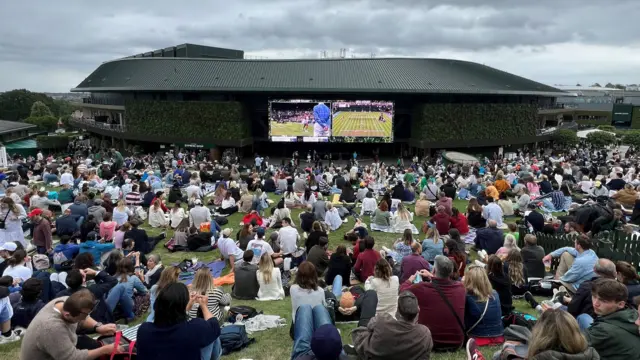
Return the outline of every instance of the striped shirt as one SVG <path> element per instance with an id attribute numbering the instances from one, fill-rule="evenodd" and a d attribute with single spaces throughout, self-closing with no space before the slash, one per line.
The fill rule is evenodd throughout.
<path id="1" fill-rule="evenodd" d="M 217 287 L 209 290 L 207 294 L 208 298 L 208 303 L 207 307 L 211 313 L 219 322 L 224 323 L 226 319 L 223 319 L 223 308 L 230 304 L 231 298 L 230 294 L 224 292 L 221 288 Z M 189 312 L 189 317 L 194 318 L 198 317 L 198 310 L 200 306 L 199 304 L 195 303 Z"/>
<path id="2" fill-rule="evenodd" d="M 81 163 L 77 166 L 77 170 L 79 174 L 83 174 L 87 172 L 87 165 Z"/>
<path id="3" fill-rule="evenodd" d="M 138 206 L 142 203 L 142 199 L 141 198 L 140 193 L 131 191 L 127 194 L 125 198 L 125 204 L 128 206 Z"/>

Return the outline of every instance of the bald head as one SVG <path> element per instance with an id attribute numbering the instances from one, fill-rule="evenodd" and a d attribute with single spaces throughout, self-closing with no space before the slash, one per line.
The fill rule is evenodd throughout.
<path id="1" fill-rule="evenodd" d="M 488 227 L 493 228 L 497 228 L 497 222 L 494 220 L 489 219 L 487 223 Z"/>
<path id="2" fill-rule="evenodd" d="M 606 278 L 615 279 L 617 274 L 615 265 L 612 261 L 608 259 L 600 258 L 594 266 L 594 272 L 600 277 Z"/>

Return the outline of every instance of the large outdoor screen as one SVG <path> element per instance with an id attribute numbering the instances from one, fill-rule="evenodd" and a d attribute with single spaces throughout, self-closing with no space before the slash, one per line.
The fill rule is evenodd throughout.
<path id="1" fill-rule="evenodd" d="M 357 101 L 332 101 L 332 135 L 334 141 L 349 142 L 393 142 L 393 128 L 394 106 L 393 102 L 385 101 L 355 100 Z"/>
<path id="2" fill-rule="evenodd" d="M 269 104 L 269 136 L 272 141 L 285 142 L 393 142 L 393 126 L 394 106 L 393 102 L 364 100 L 351 101 L 335 100 L 329 101 L 305 99 L 297 100 L 272 100 Z"/>
<path id="3" fill-rule="evenodd" d="M 311 100 L 276 100 L 269 103 L 269 124 L 270 138 L 272 141 L 291 142 L 328 142 L 331 135 L 331 114 L 330 103 L 325 101 Z"/>

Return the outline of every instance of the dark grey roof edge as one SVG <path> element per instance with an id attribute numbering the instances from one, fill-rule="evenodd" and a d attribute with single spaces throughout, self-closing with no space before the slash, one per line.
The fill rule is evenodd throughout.
<path id="1" fill-rule="evenodd" d="M 340 93 L 376 93 L 383 94 L 387 93 L 400 94 L 467 94 L 504 95 L 519 95 L 542 96 L 556 97 L 562 94 L 562 92 L 548 92 L 540 91 L 530 92 L 526 91 L 498 90 L 459 91 L 449 90 L 426 89 L 418 91 L 407 89 L 375 89 L 363 88 L 365 89 L 323 88 L 312 89 L 306 88 L 188 88 L 184 89 L 166 88 L 154 88 L 153 90 L 143 87 L 99 87 L 95 88 L 89 87 L 83 88 L 73 88 L 69 90 L 72 92 L 125 92 L 134 91 L 157 92 L 183 92 L 187 91 L 210 92 L 244 92 L 287 93 L 291 92 L 302 93 L 315 93 L 319 92 Z"/>

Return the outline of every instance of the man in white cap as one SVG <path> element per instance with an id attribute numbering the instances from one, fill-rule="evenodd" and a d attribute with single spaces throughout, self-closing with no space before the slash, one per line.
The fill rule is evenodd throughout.
<path id="1" fill-rule="evenodd" d="M 221 254 L 221 260 L 229 260 L 232 273 L 235 269 L 235 266 L 239 264 L 243 261 L 243 251 L 237 246 L 234 240 L 230 237 L 233 230 L 230 228 L 226 228 L 222 231 L 222 235 L 218 242 L 218 248 Z"/>
<path id="2" fill-rule="evenodd" d="M 211 222 L 211 214 L 209 209 L 202 206 L 202 201 L 198 198 L 194 203 L 195 206 L 189 211 L 189 215 L 190 225 L 199 229 L 200 228 L 200 224 L 204 223 Z M 212 233 L 216 231 L 215 229 L 211 229 Z M 212 235 L 217 235 L 216 233 Z"/>

